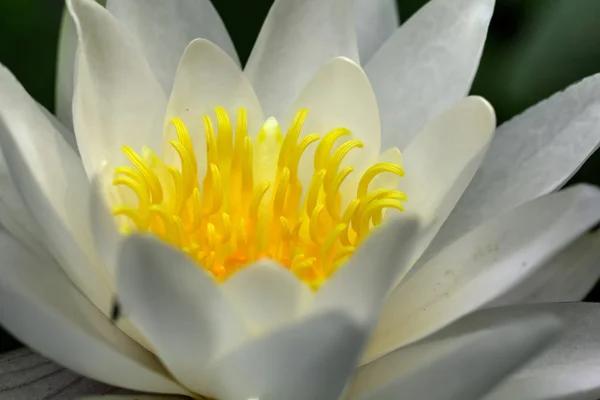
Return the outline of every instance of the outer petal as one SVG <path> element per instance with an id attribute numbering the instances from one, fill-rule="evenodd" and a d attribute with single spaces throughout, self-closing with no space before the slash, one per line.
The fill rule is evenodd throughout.
<path id="1" fill-rule="evenodd" d="M 68 128 L 55 116 L 51 113 L 42 105 L 38 103 L 39 108 L 44 115 L 52 124 L 55 130 L 61 134 L 66 142 L 68 143 L 75 152 L 78 152 L 77 144 L 74 132 L 73 133 L 72 126 Z"/>
<path id="2" fill-rule="evenodd" d="M 55 111 L 58 118 L 69 130 L 73 131 L 73 105 L 72 105 L 74 86 L 77 45 L 78 42 L 76 28 L 73 19 L 65 7 L 62 17 L 58 48 L 56 77 Z"/>
<path id="3" fill-rule="evenodd" d="M 8 399 L 38 399 L 69 400 L 87 395 L 99 395 L 117 392 L 118 389 L 109 386 L 83 377 L 60 366 L 26 348 L 22 348 L 17 350 L 2 354 L 0 358 L 0 397 Z"/>
<path id="4" fill-rule="evenodd" d="M 74 98 L 74 126 L 79 148 L 88 176 L 92 176 L 106 164 L 113 166 L 124 164 L 125 159 L 120 150 L 121 146 L 128 145 L 139 152 L 144 144 L 152 148 L 158 148 L 161 141 L 162 123 L 166 103 L 164 94 L 143 54 L 123 26 L 105 9 L 91 0 L 68 0 L 67 4 L 78 28 L 80 53 L 78 58 L 77 77 Z"/>
<path id="5" fill-rule="evenodd" d="M 109 384 L 138 390 L 167 393 L 186 393 L 177 384 L 170 380 L 156 359 L 105 318 L 69 281 L 61 272 L 58 266 L 48 259 L 41 259 L 28 252 L 19 244 L 4 233 L 0 232 L 0 249 L 3 256 L 3 262 L 0 268 L 0 322 L 12 334 L 44 355 L 81 374 Z"/>
<path id="6" fill-rule="evenodd" d="M 207 377 L 206 372 L 210 362 L 218 355 L 238 344 L 248 337 L 248 332 L 243 322 L 223 295 L 213 278 L 200 269 L 198 265 L 178 251 L 170 248 L 153 238 L 141 236 L 130 236 L 122 245 L 117 274 L 117 292 L 125 314 L 134 321 L 156 349 L 157 354 L 177 379 L 193 391 L 210 396 L 214 395 L 211 390 L 213 384 Z"/>
<path id="7" fill-rule="evenodd" d="M 214 117 L 214 107 L 223 107 L 231 119 L 231 124 L 235 127 L 238 109 L 244 107 L 247 111 L 247 126 L 249 135 L 257 135 L 264 121 L 262 110 L 258 99 L 251 85 L 243 74 L 240 68 L 228 55 L 211 42 L 199 38 L 188 45 L 180 62 L 167 110 L 165 124 L 166 139 L 170 140 L 176 138 L 171 119 L 177 117 L 184 122 L 189 132 L 197 154 L 198 170 L 201 175 L 206 169 L 205 151 L 206 145 L 205 132 L 202 117 L 206 115 L 213 116 L 213 126 L 218 126 Z M 176 156 L 174 150 L 171 157 Z"/>
<path id="8" fill-rule="evenodd" d="M 404 217 L 389 220 L 370 235 L 346 264 L 341 266 L 327 284 L 317 292 L 315 299 L 309 311 L 318 312 L 325 310 L 334 310 L 342 312 L 349 316 L 359 325 L 368 330 L 376 319 L 382 303 L 398 275 L 408 267 L 409 256 L 416 237 L 418 225 L 415 219 Z"/>
<path id="9" fill-rule="evenodd" d="M 365 356 L 365 361 L 372 360 L 400 346 L 417 340 L 439 329 L 460 317 L 495 299 L 524 279 L 577 237 L 600 220 L 600 191 L 590 187 L 580 186 L 538 199 L 489 221 L 453 243 L 416 271 L 397 287 L 388 298 L 379 323 Z"/>
<path id="10" fill-rule="evenodd" d="M 562 186 L 594 151 L 600 143 L 600 73 L 584 80 L 540 103 L 500 127 L 487 155 L 472 182 L 428 252 L 432 256 L 449 242 L 467 232 L 484 220 L 541 195 L 548 193 Z"/>
<path id="11" fill-rule="evenodd" d="M 276 0 L 271 8 L 263 25 L 245 68 L 246 74 L 256 89 L 267 116 L 281 117 L 317 69 L 336 56 L 344 56 L 358 61 L 358 53 L 354 28 L 354 21 L 351 0 L 333 0 L 325 2 L 321 0 Z"/>
<path id="12" fill-rule="evenodd" d="M 490 104 L 480 97 L 468 97 L 458 102 L 448 110 L 429 123 L 410 144 L 404 153 L 405 178 L 400 181 L 400 189 L 408 195 L 406 209 L 417 213 L 423 220 L 424 231 L 415 246 L 412 256 L 412 262 L 415 263 L 431 242 L 459 199 L 479 167 L 491 141 L 495 126 L 495 114 Z"/>
<path id="13" fill-rule="evenodd" d="M 205 38 L 215 43 L 239 64 L 234 46 L 220 17 L 212 4 L 210 0 L 107 0 L 107 9 L 125 25 L 144 53 L 155 75 L 166 94 L 171 90 L 179 61 L 187 45 L 196 38 Z"/>
<path id="14" fill-rule="evenodd" d="M 0 67 L 0 142 L 12 179 L 19 191 L 24 203 L 35 218 L 44 239 L 53 255 L 75 283 L 95 305 L 105 313 L 109 312 L 111 295 L 106 278 L 100 268 L 95 265 L 95 255 L 92 245 L 90 228 L 86 216 L 87 212 L 86 199 L 88 195 L 88 182 L 81 161 L 52 125 L 44 116 L 36 104 L 8 71 Z"/>
<path id="15" fill-rule="evenodd" d="M 365 332 L 357 327 L 352 321 L 342 314 L 330 312 L 299 321 L 295 324 L 270 334 L 247 344 L 218 361 L 214 368 L 212 381 L 219 386 L 217 398 L 229 399 L 294 400 L 319 399 L 335 399 L 339 397 L 353 369 L 365 338 Z"/>
<path id="16" fill-rule="evenodd" d="M 359 369 L 355 379 L 350 389 L 347 399 L 366 400 L 409 399 L 436 399 L 453 400 L 478 399 L 492 388 L 502 379 L 545 347 L 555 338 L 560 326 L 558 320 L 546 315 L 535 314 L 527 318 L 517 318 L 499 323 L 490 322 L 487 326 L 477 329 L 469 329 L 466 333 L 451 336 L 435 342 L 421 343 L 396 351 Z"/>
<path id="17" fill-rule="evenodd" d="M 600 395 L 600 358 L 597 332 L 600 328 L 600 308 L 598 304 L 575 303 L 565 304 L 545 304 L 512 306 L 480 311 L 465 318 L 464 323 L 473 326 L 484 327 L 494 322 L 517 317 L 528 318 L 533 314 L 542 312 L 555 315 L 564 321 L 565 329 L 556 342 L 550 346 L 530 363 L 498 386 L 485 400 L 510 400 L 514 399 L 533 400 L 552 400 L 597 399 Z M 448 334 L 454 333 L 449 330 Z"/>
<path id="18" fill-rule="evenodd" d="M 494 5 L 494 0 L 432 0 L 401 26 L 371 59 L 365 69 L 372 83 L 380 105 L 383 131 L 382 139 L 384 147 L 397 147 L 404 148 L 429 120 L 468 93 L 473 78 L 477 69 Z"/>
<path id="19" fill-rule="evenodd" d="M 261 260 L 249 266 L 238 272 L 222 284 L 222 290 L 245 320 L 247 324 L 255 334 L 261 333 L 297 319 L 301 311 L 313 295 L 309 287 L 302 282 L 285 267 L 269 260 Z"/>
<path id="20" fill-rule="evenodd" d="M 23 203 L 23 201 L 5 165 L 0 166 L 0 225 L 28 247 L 29 249 L 37 254 L 46 255 L 48 252 L 45 245 L 44 239 L 40 233 L 39 225 Z"/>
<path id="21" fill-rule="evenodd" d="M 360 67 L 349 59 L 340 57 L 332 60 L 318 71 L 307 84 L 294 102 L 282 125 L 283 129 L 288 129 L 291 124 L 296 113 L 302 109 L 308 109 L 308 114 L 302 129 L 302 136 L 313 133 L 317 133 L 322 136 L 337 128 L 347 128 L 352 133 L 351 137 L 363 142 L 364 148 L 352 150 L 345 158 L 342 164 L 342 168 L 347 165 L 355 166 L 357 170 L 352 173 L 353 179 L 349 178 L 342 187 L 341 192 L 354 195 L 355 191 L 349 187 L 351 182 L 357 185 L 360 174 L 365 167 L 377 159 L 380 149 L 380 127 L 377 103 L 368 79 Z M 315 145 L 304 151 L 300 162 L 299 175 L 304 187 L 308 187 L 313 170 Z M 351 136 L 344 136 L 342 140 Z"/>
<path id="22" fill-rule="evenodd" d="M 362 65 L 366 65 L 375 53 L 388 38 L 392 35 L 399 25 L 399 14 L 396 0 L 354 0 L 354 14 L 355 24 L 360 60 Z"/>
<path id="23" fill-rule="evenodd" d="M 584 298 L 597 282 L 600 276 L 600 233 L 596 232 L 581 237 L 566 248 L 520 284 L 493 302 L 488 306 L 497 306 L 524 303 L 558 302 L 579 301 Z"/>

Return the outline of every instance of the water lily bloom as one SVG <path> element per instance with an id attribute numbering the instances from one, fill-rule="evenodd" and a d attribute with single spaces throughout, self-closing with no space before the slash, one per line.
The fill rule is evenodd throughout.
<path id="1" fill-rule="evenodd" d="M 74 24 L 63 31 L 58 110 L 62 123 L 34 102 L 7 69 L 0 69 L 0 143 L 5 171 L 0 205 L 1 239 L 0 322 L 10 332 L 43 355 L 89 378 L 135 391 L 222 399 L 303 399 L 478 398 L 548 344 L 559 329 L 552 313 L 569 320 L 567 339 L 598 309 L 514 306 L 534 300 L 580 300 L 600 274 L 593 266 L 600 255 L 599 235 L 585 233 L 600 220 L 600 191 L 584 184 L 556 192 L 600 143 L 597 110 L 600 99 L 600 76 L 591 77 L 537 105 L 496 130 L 493 107 L 478 96 L 465 97 L 476 69 L 494 4 L 493 0 L 433 0 L 397 30 L 393 1 L 275 0 L 243 71 L 225 28 L 208 0 L 108 1 L 106 9 L 90 0 L 70 0 L 66 3 Z M 514 377 L 491 393 L 496 399 L 568 393 L 600 388 L 598 378 L 571 379 L 574 366 L 590 355 L 579 352 L 574 362 L 559 364 L 572 340 L 561 339 L 524 370 L 529 379 Z M 565 384 L 539 385 L 548 378 L 563 379 Z M 489 305 L 514 305 L 485 311 Z"/>

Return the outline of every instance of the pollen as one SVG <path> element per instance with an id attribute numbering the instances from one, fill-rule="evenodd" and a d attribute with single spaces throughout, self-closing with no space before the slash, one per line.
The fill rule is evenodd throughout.
<path id="1" fill-rule="evenodd" d="M 127 145 L 121 149 L 132 165 L 119 167 L 114 170 L 113 186 L 128 188 L 135 196 L 136 202 L 116 205 L 113 210 L 124 234 L 139 232 L 153 235 L 186 253 L 220 282 L 251 263 L 264 258 L 274 260 L 316 291 L 349 258 L 371 230 L 382 223 L 386 209 L 391 208 L 403 211 L 407 195 L 395 189 L 381 188 L 369 189 L 371 182 L 382 172 L 405 176 L 401 166 L 385 162 L 362 168 L 359 177 L 353 166 L 343 166 L 347 153 L 360 151 L 364 143 L 353 138 L 349 130 L 340 128 L 327 132 L 302 135 L 303 126 L 309 112 L 304 109 L 298 112 L 284 136 L 274 118 L 268 119 L 255 137 L 249 136 L 246 109 L 238 109 L 235 125 L 224 108 L 215 107 L 216 122 L 209 116 L 204 116 L 205 155 L 198 157 L 187 128 L 180 118 L 171 119 L 178 138 L 169 142 L 180 160 L 177 166 L 168 165 L 150 149 L 145 146 L 139 154 Z M 343 193 L 343 183 L 352 178 L 355 183 L 353 193 Z M 300 162 L 312 145 L 312 165 Z"/>

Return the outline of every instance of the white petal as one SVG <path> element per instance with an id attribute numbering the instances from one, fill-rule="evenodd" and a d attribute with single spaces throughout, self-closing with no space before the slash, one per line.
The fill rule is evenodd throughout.
<path id="1" fill-rule="evenodd" d="M 479 319 L 480 324 L 488 324 L 493 320 L 514 315 L 527 315 L 533 312 L 544 312 L 554 314 L 564 321 L 565 330 L 555 343 L 548 347 L 543 353 L 496 388 L 485 400 L 510 400 L 514 399 L 533 400 L 553 400 L 596 399 L 600 397 L 600 359 L 598 338 L 600 311 L 598 304 L 573 303 L 569 304 L 544 304 L 524 306 L 506 307 L 483 311 L 472 316 Z"/>
<path id="2" fill-rule="evenodd" d="M 582 236 L 544 265 L 535 273 L 526 279 L 520 284 L 490 304 L 489 307 L 523 303 L 562 302 L 582 300 L 594 286 L 600 277 L 600 232 Z"/>
<path id="3" fill-rule="evenodd" d="M 364 332 L 342 314 L 332 312 L 314 316 L 246 344 L 215 364 L 212 381 L 219 387 L 217 398 L 229 399 L 292 400 L 323 399 L 336 399 L 340 395 L 349 376 L 353 370 L 365 337 Z"/>
<path id="4" fill-rule="evenodd" d="M 350 0 L 333 0 L 324 2 L 320 0 L 276 0 L 269 12 L 245 67 L 246 74 L 256 89 L 267 116 L 273 116 L 280 118 L 313 74 L 328 61 L 337 56 L 344 56 L 358 61 L 358 53 L 355 33 L 353 12 Z"/>
<path id="5" fill-rule="evenodd" d="M 408 217 L 390 219 L 374 231 L 357 250 L 347 263 L 343 265 L 317 293 L 314 302 L 310 307 L 309 312 L 322 312 L 328 310 L 343 312 L 364 328 L 368 330 L 377 317 L 381 305 L 392 286 L 397 276 L 408 267 L 409 256 L 413 245 L 418 234 L 418 225 L 416 220 Z"/>
<path id="6" fill-rule="evenodd" d="M 12 179 L 30 213 L 35 217 L 43 238 L 53 255 L 75 283 L 94 304 L 105 313 L 109 312 L 111 295 L 106 278 L 101 270 L 94 263 L 95 254 L 92 246 L 91 231 L 87 218 L 87 199 L 89 191 L 89 184 L 79 158 L 44 116 L 37 105 L 8 71 L 0 66 L 0 142 Z"/>
<path id="7" fill-rule="evenodd" d="M 68 0 L 67 4 L 77 27 L 79 36 L 79 50 L 74 99 L 74 126 L 79 148 L 87 173 L 91 177 L 106 164 L 113 166 L 122 165 L 126 160 L 119 149 L 125 144 L 140 152 L 143 145 L 158 149 L 162 138 L 162 124 L 166 103 L 166 99 L 162 90 L 144 56 L 123 26 L 105 9 L 91 0 Z"/>
<path id="8" fill-rule="evenodd" d="M 228 55 L 211 42 L 203 39 L 197 39 L 190 43 L 186 49 L 179 65 L 168 106 L 165 121 L 165 136 L 166 140 L 177 138 L 170 119 L 178 117 L 185 123 L 195 148 L 197 157 L 199 176 L 203 176 L 206 167 L 205 152 L 206 145 L 205 132 L 202 117 L 206 115 L 210 115 L 216 128 L 217 124 L 214 114 L 214 107 L 222 107 L 228 114 L 234 127 L 237 120 L 237 113 L 239 108 L 247 108 L 248 135 L 257 135 L 264 122 L 264 118 L 260 104 L 252 86 L 242 72 L 240 68 Z M 174 157 L 176 153 L 172 151 L 170 157 Z"/>
<path id="9" fill-rule="evenodd" d="M 400 346 L 417 340 L 439 329 L 460 317 L 482 306 L 498 297 L 527 277 L 577 237 L 600 220 L 600 191 L 592 187 L 578 186 L 558 193 L 547 195 L 489 221 L 453 243 L 403 281 L 388 297 L 378 326 L 365 356 L 365 361 L 372 360 Z"/>
<path id="10" fill-rule="evenodd" d="M 427 253 L 433 255 L 453 239 L 467 232 L 484 220 L 539 196 L 555 190 L 565 183 L 600 144 L 600 73 L 582 81 L 534 106 L 515 118 L 499 127 L 488 153 L 475 177 Z"/>
<path id="11" fill-rule="evenodd" d="M 372 56 L 381 46 L 394 32 L 399 27 L 399 16 L 397 2 L 396 0 L 354 0 L 354 10 L 355 26 L 361 65 L 367 65 Z"/>
<path id="12" fill-rule="evenodd" d="M 370 84 L 361 67 L 347 58 L 335 58 L 321 68 L 310 80 L 294 102 L 282 124 L 282 129 L 287 130 L 291 124 L 296 113 L 302 109 L 308 109 L 308 114 L 302 129 L 302 136 L 314 133 L 324 136 L 332 130 L 338 128 L 345 128 L 351 131 L 352 139 L 357 139 L 363 142 L 364 148 L 352 150 L 345 158 L 341 166 L 351 165 L 357 168 L 347 181 L 357 183 L 363 168 L 375 161 L 379 155 L 380 147 L 380 124 L 377 103 Z M 312 145 L 306 150 L 302 156 L 299 169 L 299 176 L 304 187 L 308 187 L 313 170 L 313 160 L 316 146 Z M 345 189 L 346 181 L 341 191 L 356 193 L 351 189 Z M 348 140 L 349 135 L 342 138 Z"/>
<path id="13" fill-rule="evenodd" d="M 359 369 L 349 392 L 348 400 L 427 399 L 461 400 L 468 399 L 479 399 L 502 379 L 545 347 L 556 337 L 560 327 L 559 321 L 551 316 L 539 314 L 524 318 L 517 318 L 499 323 L 490 322 L 485 328 L 474 329 L 436 341 L 416 344 L 396 351 Z"/>
<path id="14" fill-rule="evenodd" d="M 272 329 L 297 318 L 301 310 L 312 297 L 311 289 L 283 266 L 268 260 L 262 260 L 242 269 L 222 284 L 223 292 L 242 316 L 252 331 L 256 334 Z"/>
<path id="15" fill-rule="evenodd" d="M 77 143 L 72 127 L 68 128 L 55 116 L 51 113 L 42 105 L 38 103 L 40 109 L 44 115 L 52 124 L 56 131 L 62 135 L 64 139 L 71 147 L 75 152 L 78 152 Z"/>
<path id="16" fill-rule="evenodd" d="M 45 356 L 50 358 L 70 369 L 88 377 L 110 384 L 132 389 L 162 393 L 186 393 L 177 384 L 170 380 L 155 358 L 128 337 L 95 308 L 68 280 L 53 261 L 36 257 L 4 233 L 0 232 L 0 249 L 4 259 L 0 267 L 0 323 L 13 335 Z"/>
<path id="17" fill-rule="evenodd" d="M 412 256 L 412 263 L 416 262 L 432 240 L 456 204 L 478 168 L 487 150 L 495 128 L 495 116 L 493 108 L 481 97 L 467 97 L 433 120 L 421 131 L 404 152 L 404 168 L 406 175 L 400 182 L 400 188 L 407 196 L 406 210 L 417 213 L 423 220 L 424 233 L 420 235 L 419 240 L 416 244 Z"/>
<path id="18" fill-rule="evenodd" d="M 217 355 L 238 344 L 249 335 L 243 322 L 223 295 L 215 280 L 198 265 L 178 251 L 151 237 L 131 236 L 124 241 L 121 248 L 117 273 L 117 289 L 119 300 L 123 306 L 123 312 L 133 320 L 155 348 L 158 355 L 174 376 L 183 384 L 198 393 L 210 396 L 214 394 L 209 391 L 212 385 L 206 374 L 210 361 Z"/>
<path id="19" fill-rule="evenodd" d="M 65 7 L 62 17 L 58 47 L 56 77 L 55 111 L 58 118 L 69 130 L 73 131 L 73 115 L 72 106 L 77 47 L 78 42 L 76 28 L 73 19 Z"/>
<path id="20" fill-rule="evenodd" d="M 203 38 L 214 42 L 239 64 L 234 46 L 220 17 L 211 2 L 207 0 L 108 0 L 106 8 L 125 25 L 144 53 L 155 75 L 166 94 L 171 90 L 179 61 L 187 45 L 196 38 Z"/>
<path id="21" fill-rule="evenodd" d="M 393 147 L 405 148 L 411 140 L 425 125 L 428 121 L 467 94 L 478 66 L 495 0 L 432 0 L 402 25 L 371 59 L 365 69 L 373 85 L 381 110 L 382 126 L 383 130 L 382 141 L 384 148 Z"/>
<path id="22" fill-rule="evenodd" d="M 0 169 L 0 225 L 21 242 L 25 244 L 30 250 L 35 252 L 40 255 L 47 255 L 48 251 L 45 247 L 44 239 L 40 233 L 39 225 L 23 203 L 23 201 L 4 164 Z"/>
<path id="23" fill-rule="evenodd" d="M 119 231 L 114 217 L 110 211 L 106 201 L 107 197 L 104 191 L 108 186 L 109 182 L 106 182 L 106 177 L 102 172 L 93 179 L 90 186 L 89 211 L 89 221 L 92 228 L 92 234 L 95 248 L 98 256 L 102 262 L 102 265 L 113 280 L 116 278 L 116 270 L 118 262 L 118 250 L 122 240 L 122 236 Z"/>

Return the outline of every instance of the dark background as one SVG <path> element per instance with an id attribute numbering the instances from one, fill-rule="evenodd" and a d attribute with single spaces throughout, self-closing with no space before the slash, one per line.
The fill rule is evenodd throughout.
<path id="1" fill-rule="evenodd" d="M 479 69 L 471 92 L 485 97 L 495 106 L 499 124 L 555 92 L 589 75 L 600 72 L 600 0 L 496 0 L 496 7 Z M 54 110 L 54 83 L 58 35 L 63 5 L 63 0 L 0 0 L 0 62 L 10 69 L 34 98 L 50 110 Z M 227 27 L 242 61 L 246 60 L 266 14 L 273 0 L 213 0 Z M 588 160 L 571 182 L 588 182 L 600 185 L 600 153 Z M 404 22 L 427 0 L 398 0 L 401 18 Z M 20 345 L 0 329 L 0 352 L 7 351 Z M 597 286 L 588 297 L 591 302 L 600 299 L 600 290 Z"/>

